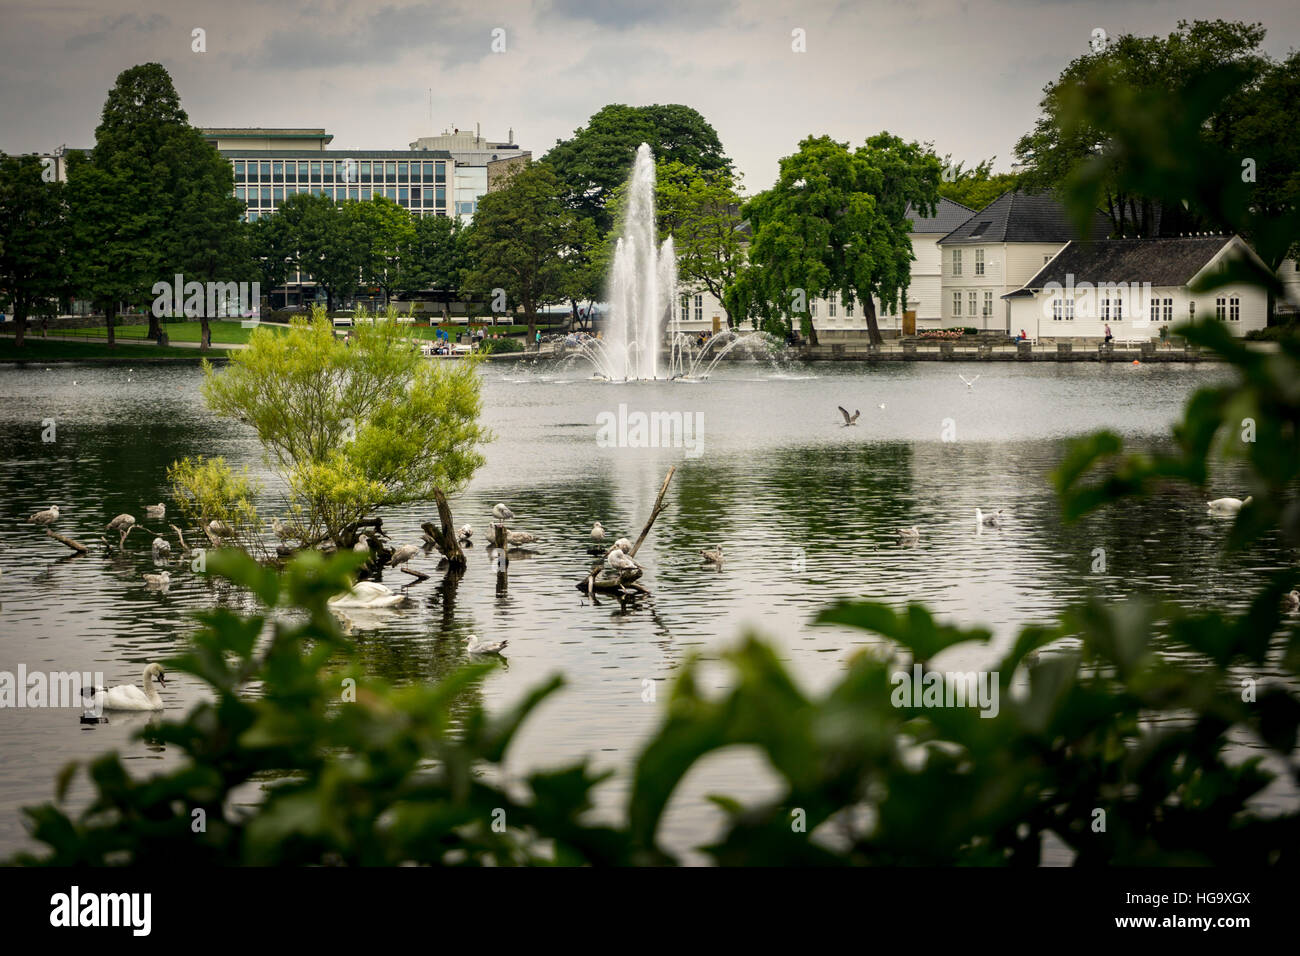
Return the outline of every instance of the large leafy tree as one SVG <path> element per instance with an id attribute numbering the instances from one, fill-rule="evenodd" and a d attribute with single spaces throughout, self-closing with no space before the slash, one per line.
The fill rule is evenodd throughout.
<path id="1" fill-rule="evenodd" d="M 415 220 L 408 247 L 404 253 L 405 261 L 403 276 L 406 290 L 439 290 L 451 293 L 459 290 L 461 274 L 466 265 L 464 233 L 458 217 L 427 215 Z"/>
<path id="2" fill-rule="evenodd" d="M 411 266 L 408 255 L 415 238 L 415 227 L 409 212 L 393 200 L 383 197 L 349 204 L 348 212 L 354 224 L 353 241 L 360 246 L 362 282 L 377 287 L 384 293 L 386 303 L 394 292 L 408 285 L 405 274 Z"/>
<path id="3" fill-rule="evenodd" d="M 0 301 L 12 309 L 15 323 L 15 347 L 22 348 L 29 315 L 48 313 L 55 299 L 64 289 L 67 278 L 67 261 L 64 255 L 69 237 L 63 184 L 43 180 L 44 167 L 40 159 L 34 156 L 16 157 L 0 154 Z"/>
<path id="4" fill-rule="evenodd" d="M 741 200 L 731 173 L 725 169 L 704 170 L 672 160 L 659 162 L 657 171 L 656 206 L 661 236 L 673 235 L 679 281 L 685 287 L 707 290 L 723 304 L 729 326 L 734 318 L 725 300 L 725 290 L 734 281 L 743 263 L 747 236 L 741 232 Z"/>
<path id="5" fill-rule="evenodd" d="M 949 154 L 944 161 L 944 176 L 939 185 L 939 195 L 977 211 L 983 208 L 1006 192 L 1017 189 L 1020 177 L 1015 173 L 992 173 L 993 157 L 983 160 L 968 169 L 963 162 L 953 163 Z"/>
<path id="6" fill-rule="evenodd" d="M 281 214 L 262 217 L 245 225 L 244 231 L 248 252 L 262 288 L 268 291 L 285 285 L 296 265 L 297 252 L 288 217 Z"/>
<path id="7" fill-rule="evenodd" d="M 1100 85 L 1125 92 L 1136 108 L 1142 100 L 1175 99 L 1178 91 L 1228 65 L 1243 72 L 1246 81 L 1226 94 L 1205 119 L 1202 134 L 1210 141 L 1226 141 L 1245 110 L 1256 83 L 1268 68 L 1268 59 L 1259 49 L 1266 31 L 1258 24 L 1219 21 L 1180 21 L 1177 30 L 1163 38 L 1122 35 L 1103 48 L 1072 60 L 1057 79 L 1044 88 L 1040 117 L 1031 131 L 1019 139 L 1014 150 L 1025 170 L 1023 184 L 1030 189 L 1055 189 L 1065 186 L 1069 177 L 1084 164 L 1098 167 L 1102 182 L 1101 197 L 1115 236 L 1151 236 L 1157 229 L 1157 214 L 1173 216 L 1179 221 L 1163 223 L 1161 230 L 1221 227 L 1220 223 L 1183 215 L 1185 208 L 1181 202 L 1160 207 L 1149 198 L 1122 188 L 1122 169 L 1132 151 L 1115 148 L 1114 141 L 1083 106 Z"/>
<path id="8" fill-rule="evenodd" d="M 643 142 L 650 146 L 657 160 L 680 163 L 705 171 L 730 171 L 731 161 L 725 156 L 717 132 L 697 111 L 684 105 L 670 104 L 635 107 L 612 103 L 601 109 L 569 139 L 559 141 L 544 157 L 564 185 L 566 200 L 580 215 L 594 222 L 602 236 L 608 233 L 614 221 L 606 206 L 614 190 L 626 180 L 638 147 Z"/>
<path id="9" fill-rule="evenodd" d="M 141 306 L 152 303 L 154 283 L 182 272 L 189 281 L 234 281 L 243 276 L 238 203 L 233 197 L 233 180 L 229 166 L 189 122 L 168 72 L 158 63 L 145 63 L 122 72 L 106 98 L 94 146 L 88 157 L 73 157 L 69 164 L 69 198 L 74 224 L 74 261 L 82 291 L 105 310 L 111 344 L 117 310 L 121 304 Z M 150 335 L 159 334 L 158 318 L 149 310 Z"/>
<path id="10" fill-rule="evenodd" d="M 1292 53 L 1285 61 L 1269 65 L 1258 84 L 1244 89 L 1241 114 L 1230 132 L 1223 137 L 1223 145 L 1233 152 L 1236 165 L 1251 168 L 1255 179 L 1249 191 L 1251 204 L 1260 215 L 1276 218 L 1300 207 L 1300 51 Z M 1293 244 L 1287 254 L 1296 255 L 1300 244 Z M 1275 269 L 1281 262 L 1276 257 L 1269 264 Z"/>
<path id="11" fill-rule="evenodd" d="M 286 218 L 292 245 L 297 251 L 297 262 L 300 268 L 314 279 L 327 296 L 327 308 L 332 311 L 337 300 L 351 295 L 356 291 L 367 252 L 365 245 L 357 241 L 353 230 L 359 228 L 356 210 L 359 203 L 349 202 L 340 203 L 328 197 L 299 193 L 286 199 L 276 214 Z"/>
<path id="12" fill-rule="evenodd" d="M 754 234 L 749 259 L 761 269 L 762 293 L 770 303 L 780 303 L 783 311 L 800 315 L 808 325 L 812 342 L 817 345 L 817 335 L 807 305 L 809 299 L 837 292 L 845 302 L 860 301 L 873 345 L 881 342 L 873 296 L 894 312 L 901 308 L 910 279 L 911 245 L 909 220 L 905 214 L 909 204 L 922 215 L 933 215 L 942 168 L 940 161 L 928 148 L 883 132 L 871 137 L 856 151 L 825 136 L 805 138 L 796 154 L 781 159 L 778 182 L 744 206 Z"/>
<path id="13" fill-rule="evenodd" d="M 509 301 L 522 306 L 529 326 L 529 336 L 534 335 L 537 311 L 541 306 L 564 300 L 572 288 L 574 271 L 579 266 L 577 253 L 593 237 L 592 231 L 583 228 L 576 214 L 565 204 L 563 187 L 552 168 L 544 163 L 532 163 L 521 168 L 504 188 L 484 195 L 466 235 L 466 252 L 469 265 L 463 277 L 464 288 L 490 295 L 493 289 L 503 289 Z"/>

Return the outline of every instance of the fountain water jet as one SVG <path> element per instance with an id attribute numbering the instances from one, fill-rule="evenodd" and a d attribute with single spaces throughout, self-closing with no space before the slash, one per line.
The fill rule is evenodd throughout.
<path id="1" fill-rule="evenodd" d="M 654 157 L 647 143 L 639 145 L 629 181 L 609 278 L 608 295 L 610 310 L 602 339 L 591 339 L 580 345 L 581 353 L 595 366 L 598 376 L 613 381 L 706 378 L 718 361 L 742 343 L 771 351 L 762 333 L 738 334 L 732 330 L 710 339 L 702 348 L 696 348 L 694 338 L 681 330 L 674 305 L 677 293 L 677 266 L 673 237 L 656 244 L 655 186 L 656 174 Z M 661 363 L 666 334 L 669 346 L 668 369 L 662 374 Z"/>

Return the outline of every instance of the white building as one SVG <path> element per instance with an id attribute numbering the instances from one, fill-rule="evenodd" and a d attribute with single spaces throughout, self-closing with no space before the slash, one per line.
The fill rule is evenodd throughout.
<path id="1" fill-rule="evenodd" d="M 1241 237 L 1220 235 L 1160 239 L 1109 239 L 1070 242 L 1019 289 L 1003 295 L 1013 331 L 1024 330 L 1030 338 L 1041 341 L 1101 338 L 1108 324 L 1116 340 L 1159 339 L 1161 328 L 1213 316 L 1221 320 L 1238 336 L 1267 326 L 1267 293 L 1256 285 L 1234 284 L 1195 294 L 1190 287 L 1237 257 L 1248 257 L 1264 265 Z"/>
<path id="2" fill-rule="evenodd" d="M 469 222 L 476 210 L 479 199 L 495 186 L 497 172 L 524 162 L 532 153 L 513 144 L 512 128 L 506 142 L 489 142 L 478 133 L 454 129 L 436 136 L 422 137 L 409 145 L 413 151 L 446 151 L 455 162 L 453 212 L 464 224 Z"/>
<path id="3" fill-rule="evenodd" d="M 1015 326 L 1005 296 L 1023 287 L 1070 241 L 1079 237 L 1062 204 L 1050 193 L 1032 194 L 1008 191 L 937 242 L 942 256 L 942 327 L 963 327 L 1010 332 Z M 1103 237 L 1109 234 L 1109 223 L 1099 211 L 1093 223 L 1092 236 Z"/>

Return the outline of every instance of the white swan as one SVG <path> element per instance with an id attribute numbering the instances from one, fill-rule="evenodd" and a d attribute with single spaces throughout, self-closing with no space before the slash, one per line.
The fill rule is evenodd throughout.
<path id="1" fill-rule="evenodd" d="M 1002 511 L 1000 510 L 995 514 L 986 514 L 976 507 L 975 512 L 976 521 L 978 526 L 993 527 L 1000 527 L 1002 518 Z"/>
<path id="2" fill-rule="evenodd" d="M 100 688 L 94 688 L 95 692 L 103 691 L 103 709 L 129 711 L 155 711 L 163 709 L 163 701 L 153 685 L 154 678 L 160 684 L 166 686 L 164 667 L 157 663 L 150 663 L 142 671 L 141 688 L 134 685 L 116 685 L 105 691 Z"/>
<path id="3" fill-rule="evenodd" d="M 1248 496 L 1243 500 L 1231 497 L 1226 497 L 1209 501 L 1207 505 L 1208 511 L 1215 514 L 1235 514 L 1244 506 L 1250 504 L 1253 500 L 1253 496 Z"/>
<path id="4" fill-rule="evenodd" d="M 378 582 L 362 581 L 352 587 L 349 591 L 329 599 L 327 603 L 332 607 L 370 608 L 389 607 L 400 603 L 405 600 L 405 596 L 394 592 L 386 586 Z"/>

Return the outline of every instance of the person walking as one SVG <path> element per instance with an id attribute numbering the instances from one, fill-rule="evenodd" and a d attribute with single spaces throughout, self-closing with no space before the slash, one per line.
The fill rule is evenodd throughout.
<path id="1" fill-rule="evenodd" d="M 536 349 L 539 354 L 540 352 L 541 340 L 541 336 L 540 329 L 536 329 L 535 336 Z"/>
<path id="2" fill-rule="evenodd" d="M 1113 334 L 1108 323 L 1104 325 L 1104 343 L 1109 346 L 1113 340 Z"/>

